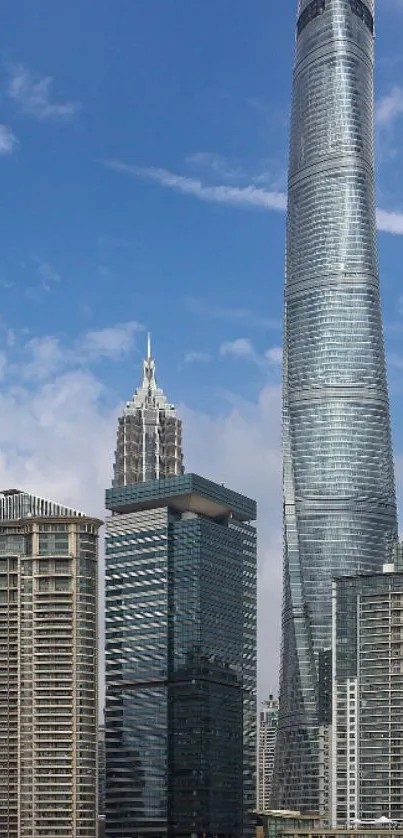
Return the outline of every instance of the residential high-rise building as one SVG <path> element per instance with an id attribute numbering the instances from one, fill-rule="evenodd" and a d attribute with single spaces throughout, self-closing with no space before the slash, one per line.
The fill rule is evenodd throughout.
<path id="1" fill-rule="evenodd" d="M 219 838 L 248 838 L 256 833 L 251 814 L 255 807 L 256 713 L 256 564 L 256 502 L 191 473 L 112 489 L 106 492 L 106 507 L 112 513 L 106 522 L 106 830 L 107 838 L 188 838 L 193 835 L 213 835 Z"/>
<path id="2" fill-rule="evenodd" d="M 274 758 L 276 737 L 278 718 L 278 702 L 271 694 L 268 700 L 263 702 L 263 707 L 259 712 L 258 727 L 257 778 L 257 811 L 261 813 L 266 812 L 270 809 L 271 791 L 274 763 Z"/>
<path id="3" fill-rule="evenodd" d="M 378 276 L 375 213 L 373 99 L 374 0 L 299 0 L 293 90 L 288 202 L 284 342 L 284 580 L 279 718 L 272 801 L 274 807 L 315 812 L 323 806 L 326 788 L 321 775 L 329 709 L 320 680 L 320 662 L 331 641 L 331 580 L 338 575 L 377 571 L 391 556 L 397 532 L 393 463 Z M 323 677 L 328 678 L 328 666 L 323 665 Z"/>
<path id="4" fill-rule="evenodd" d="M 333 827 L 356 826 L 361 821 L 368 824 L 383 818 L 399 822 L 403 827 L 403 571 L 402 550 L 399 545 L 395 564 L 384 565 L 384 573 L 337 579 L 333 584 L 333 720 L 332 727 L 331 814 Z"/>
<path id="5" fill-rule="evenodd" d="M 100 521 L 64 506 L 17 490 L 0 492 L 0 835 L 14 838 L 97 838 L 97 544 Z"/>
<path id="6" fill-rule="evenodd" d="M 105 729 L 104 725 L 99 725 L 98 732 L 98 812 L 100 817 L 103 817 L 105 813 Z"/>
<path id="7" fill-rule="evenodd" d="M 182 433 L 182 425 L 176 414 L 175 407 L 168 402 L 162 390 L 157 386 L 155 376 L 155 363 L 151 356 L 151 344 L 149 335 L 147 346 L 147 356 L 143 363 L 143 378 L 142 385 L 135 392 L 131 400 L 127 403 L 119 420 L 115 457 L 113 486 L 117 487 L 170 476 L 183 474 Z"/>

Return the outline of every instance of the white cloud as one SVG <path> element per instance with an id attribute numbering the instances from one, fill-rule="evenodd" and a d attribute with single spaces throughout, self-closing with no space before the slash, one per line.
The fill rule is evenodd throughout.
<path id="1" fill-rule="evenodd" d="M 239 338 L 235 340 L 223 342 L 220 347 L 219 352 L 222 357 L 229 357 L 257 362 L 258 358 L 257 354 L 254 349 L 250 340 L 246 338 Z"/>
<path id="2" fill-rule="evenodd" d="M 403 88 L 397 85 L 396 85 L 391 88 L 390 92 L 379 100 L 376 105 L 376 121 L 378 125 L 384 128 L 390 127 L 403 112 Z"/>
<path id="3" fill-rule="evenodd" d="M 158 168 L 144 168 L 123 163 L 117 160 L 104 160 L 103 165 L 115 171 L 138 177 L 144 177 L 155 181 L 161 185 L 208 202 L 238 206 L 249 206 L 257 208 L 284 211 L 287 203 L 286 195 L 281 192 L 270 191 L 259 188 L 254 185 L 248 185 L 244 187 L 223 185 L 204 185 L 201 180 L 175 174 L 164 169 Z"/>
<path id="4" fill-rule="evenodd" d="M 71 359 L 71 353 L 68 349 L 61 346 L 59 339 L 54 336 L 45 336 L 31 339 L 25 346 L 25 353 L 28 358 L 28 362 L 24 366 L 22 372 L 25 379 L 46 379 L 62 367 L 66 367 Z"/>
<path id="5" fill-rule="evenodd" d="M 78 356 L 88 361 L 100 359 L 106 357 L 113 359 L 129 352 L 132 348 L 134 344 L 135 334 L 143 328 L 140 324 L 135 321 L 124 322 L 111 327 L 87 332 L 78 343 L 76 349 Z"/>
<path id="6" fill-rule="evenodd" d="M 263 387 L 255 403 L 240 401 L 224 415 L 212 417 L 182 406 L 180 412 L 183 420 L 186 468 L 197 472 L 257 500 L 258 506 L 258 520 L 257 524 L 259 567 L 258 602 L 259 606 L 259 688 L 262 696 L 277 690 L 282 588 L 282 506 L 281 473 L 282 469 L 281 452 L 281 387 Z"/>
<path id="7" fill-rule="evenodd" d="M 117 160 L 102 160 L 102 164 L 111 170 L 136 177 L 142 177 L 153 180 L 163 186 L 210 203 L 226 204 L 238 207 L 251 207 L 257 209 L 276 211 L 285 211 L 287 207 L 287 197 L 284 192 L 267 190 L 250 184 L 246 186 L 206 185 L 200 180 L 178 175 L 161 168 L 144 168 L 124 163 Z M 385 232 L 397 235 L 403 235 L 403 213 L 377 209 L 377 226 L 379 231 Z"/>
<path id="8" fill-rule="evenodd" d="M 239 338 L 232 341 L 226 341 L 221 344 L 219 351 L 220 357 L 230 357 L 239 360 L 248 361 L 264 369 L 269 367 L 276 367 L 281 366 L 283 357 L 282 348 L 278 346 L 271 347 L 262 354 L 257 352 L 249 338 Z"/>
<path id="9" fill-rule="evenodd" d="M 403 235 L 403 213 L 387 211 L 378 209 L 377 212 L 377 231 L 389 233 L 393 235 Z"/>
<path id="10" fill-rule="evenodd" d="M 265 355 L 270 364 L 277 365 L 282 364 L 283 354 L 282 347 L 272 347 L 266 351 Z"/>
<path id="11" fill-rule="evenodd" d="M 19 146 L 19 142 L 17 138 L 9 127 L 3 124 L 0 124 L 0 154 L 7 154 L 11 153 Z"/>
<path id="12" fill-rule="evenodd" d="M 9 81 L 7 89 L 8 96 L 18 105 L 23 112 L 40 120 L 53 119 L 67 119 L 72 117 L 81 107 L 78 102 L 72 101 L 57 102 L 52 98 L 53 77 L 36 74 L 23 65 L 19 64 L 11 68 Z"/>
<path id="13" fill-rule="evenodd" d="M 225 157 L 211 152 L 198 152 L 186 157 L 185 162 L 189 167 L 200 171 L 204 171 L 215 176 L 219 176 L 224 181 L 239 181 L 246 178 L 247 174 L 243 168 L 231 165 Z"/>
<path id="14" fill-rule="evenodd" d="M 83 365 L 91 364 L 106 358 L 114 361 L 125 355 L 133 349 L 136 333 L 143 327 L 134 320 L 98 330 L 87 331 L 69 345 L 63 344 L 59 338 L 51 335 L 38 337 L 29 340 L 22 348 L 21 355 L 23 362 L 19 370 L 23 380 L 34 379 L 43 380 L 57 373 L 78 368 Z"/>

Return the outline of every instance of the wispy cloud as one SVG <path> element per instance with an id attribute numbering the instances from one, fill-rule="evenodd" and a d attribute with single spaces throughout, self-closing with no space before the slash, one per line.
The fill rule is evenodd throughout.
<path id="1" fill-rule="evenodd" d="M 129 321 L 99 330 L 88 331 L 77 345 L 77 352 L 85 360 L 97 360 L 107 357 L 111 359 L 115 359 L 129 352 L 133 347 L 135 335 L 138 331 L 142 331 L 143 327 L 137 321 Z"/>
<path id="2" fill-rule="evenodd" d="M 197 152 L 186 157 L 185 162 L 189 167 L 198 171 L 206 172 L 219 178 L 224 181 L 230 182 L 243 180 L 247 175 L 244 169 L 238 165 L 230 164 L 228 160 L 221 155 L 209 152 Z"/>
<path id="3" fill-rule="evenodd" d="M 394 85 L 389 92 L 378 101 L 376 105 L 376 121 L 378 125 L 387 128 L 391 126 L 399 116 L 403 114 L 403 89 L 398 85 Z"/>
<path id="4" fill-rule="evenodd" d="M 108 168 L 121 173 L 153 180 L 162 186 L 173 189 L 184 194 L 193 196 L 207 202 L 222 204 L 227 204 L 244 207 L 249 206 L 257 208 L 284 211 L 287 204 L 287 199 L 285 193 L 265 190 L 254 185 L 240 186 L 231 186 L 226 184 L 214 185 L 206 185 L 199 179 L 175 174 L 165 169 L 151 167 L 145 168 L 127 164 L 117 160 L 105 160 L 101 163 Z"/>
<path id="5" fill-rule="evenodd" d="M 403 235 L 403 212 L 386 211 L 378 208 L 377 213 L 377 228 L 379 231 L 389 233 L 393 235 Z"/>
<path id="6" fill-rule="evenodd" d="M 271 347 L 262 354 L 258 353 L 249 338 L 239 338 L 232 341 L 226 341 L 222 343 L 219 349 L 219 353 L 221 357 L 229 357 L 238 360 L 248 361 L 262 368 L 277 367 L 281 365 L 282 361 L 282 348 L 278 346 Z"/>
<path id="7" fill-rule="evenodd" d="M 23 374 L 25 378 L 45 379 L 55 373 L 75 367 L 94 364 L 106 358 L 113 361 L 118 359 L 130 352 L 134 346 L 136 333 L 144 328 L 134 320 L 117 324 L 97 330 L 88 331 L 81 335 L 69 346 L 64 345 L 59 337 L 51 335 L 35 337 L 26 344 L 24 349 L 26 360 Z"/>
<path id="8" fill-rule="evenodd" d="M 184 354 L 183 362 L 186 364 L 203 363 L 207 363 L 213 359 L 210 353 L 199 351 L 189 351 Z"/>
<path id="9" fill-rule="evenodd" d="M 264 318 L 257 315 L 251 310 L 246 308 L 228 307 L 217 306 L 194 298 L 188 298 L 185 302 L 187 309 L 203 316 L 211 318 L 230 321 L 256 327 L 278 330 L 282 328 L 281 320 L 270 318 Z"/>
<path id="10" fill-rule="evenodd" d="M 62 101 L 56 101 L 52 96 L 53 84 L 53 77 L 34 73 L 22 64 L 11 67 L 7 89 L 7 94 L 18 106 L 23 112 L 40 120 L 55 119 L 70 119 L 81 107 L 80 103 L 68 100 Z"/>
<path id="11" fill-rule="evenodd" d="M 248 338 L 239 338 L 233 341 L 226 341 L 221 344 L 219 352 L 222 357 L 232 357 L 236 359 L 249 360 L 247 361 L 258 362 L 258 356 L 251 342 Z"/>
<path id="12" fill-rule="evenodd" d="M 128 164 L 117 160 L 104 160 L 100 162 L 108 168 L 114 171 L 136 177 L 143 177 L 154 181 L 163 186 L 207 202 L 230 205 L 243 208 L 251 207 L 257 209 L 276 211 L 285 211 L 287 206 L 287 195 L 283 192 L 271 191 L 254 185 L 240 186 L 217 185 L 213 186 L 204 184 L 200 180 L 176 174 L 160 168 L 146 168 Z M 403 235 L 403 213 L 377 209 L 377 226 L 379 231 L 385 232 L 396 235 Z"/>
<path id="13" fill-rule="evenodd" d="M 41 278 L 41 289 L 45 291 L 50 291 L 53 284 L 61 282 L 61 278 L 60 274 L 56 271 L 54 267 L 48 263 L 37 257 L 33 257 L 34 261 L 37 266 L 37 272 Z"/>
<path id="14" fill-rule="evenodd" d="M 272 347 L 266 351 L 265 355 L 270 364 L 274 365 L 278 365 L 282 364 L 283 356 L 283 352 L 282 347 Z"/>
<path id="15" fill-rule="evenodd" d="M 0 154 L 9 154 L 13 152 L 19 146 L 19 142 L 17 138 L 9 127 L 1 123 L 0 128 Z"/>

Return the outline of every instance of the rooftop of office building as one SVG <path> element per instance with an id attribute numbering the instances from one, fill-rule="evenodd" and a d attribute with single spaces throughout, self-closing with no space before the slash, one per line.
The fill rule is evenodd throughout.
<path id="1" fill-rule="evenodd" d="M 175 476 L 112 488 L 106 491 L 106 507 L 110 512 L 123 514 L 167 506 L 179 512 L 191 512 L 215 519 L 230 517 L 240 521 L 254 521 L 256 517 L 256 502 L 239 493 L 192 473 Z"/>

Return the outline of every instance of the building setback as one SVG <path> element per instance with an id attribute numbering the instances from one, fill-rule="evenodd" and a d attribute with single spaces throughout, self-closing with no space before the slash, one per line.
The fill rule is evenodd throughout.
<path id="1" fill-rule="evenodd" d="M 374 0 L 298 0 L 289 171 L 284 338 L 284 586 L 279 714 L 272 802 L 273 808 L 317 812 L 326 807 L 326 763 L 328 708 L 321 676 L 327 679 L 326 651 L 331 645 L 331 582 L 336 576 L 379 571 L 391 558 L 397 530 L 393 464 L 378 275 L 374 184 L 373 75 L 374 35 Z"/>
<path id="2" fill-rule="evenodd" d="M 385 565 L 384 573 L 337 579 L 333 585 L 333 721 L 332 727 L 331 814 L 333 827 L 355 826 L 361 822 L 368 825 L 381 818 L 397 821 L 403 829 L 403 570 L 402 551 L 399 547 L 396 564 Z"/>
<path id="3" fill-rule="evenodd" d="M 255 807 L 256 703 L 256 534 L 253 522 L 256 517 L 256 504 L 247 498 L 193 474 L 188 474 L 109 490 L 106 494 L 106 505 L 111 514 L 106 523 L 106 829 L 107 838 L 169 838 L 204 834 L 228 838 L 254 835 L 255 828 L 251 814 Z"/>
<path id="4" fill-rule="evenodd" d="M 126 405 L 118 423 L 117 444 L 115 454 L 113 487 L 122 486 L 183 473 L 182 432 L 182 425 L 176 414 L 175 407 L 168 402 L 162 390 L 157 385 L 155 377 L 155 363 L 151 356 L 151 344 L 149 335 L 147 346 L 147 357 L 143 363 L 143 383 L 135 392 L 132 398 Z"/>
<path id="5" fill-rule="evenodd" d="M 67 507 L 17 490 L 0 492 L 0 835 L 14 838 L 97 838 L 97 549 L 99 521 Z"/>

